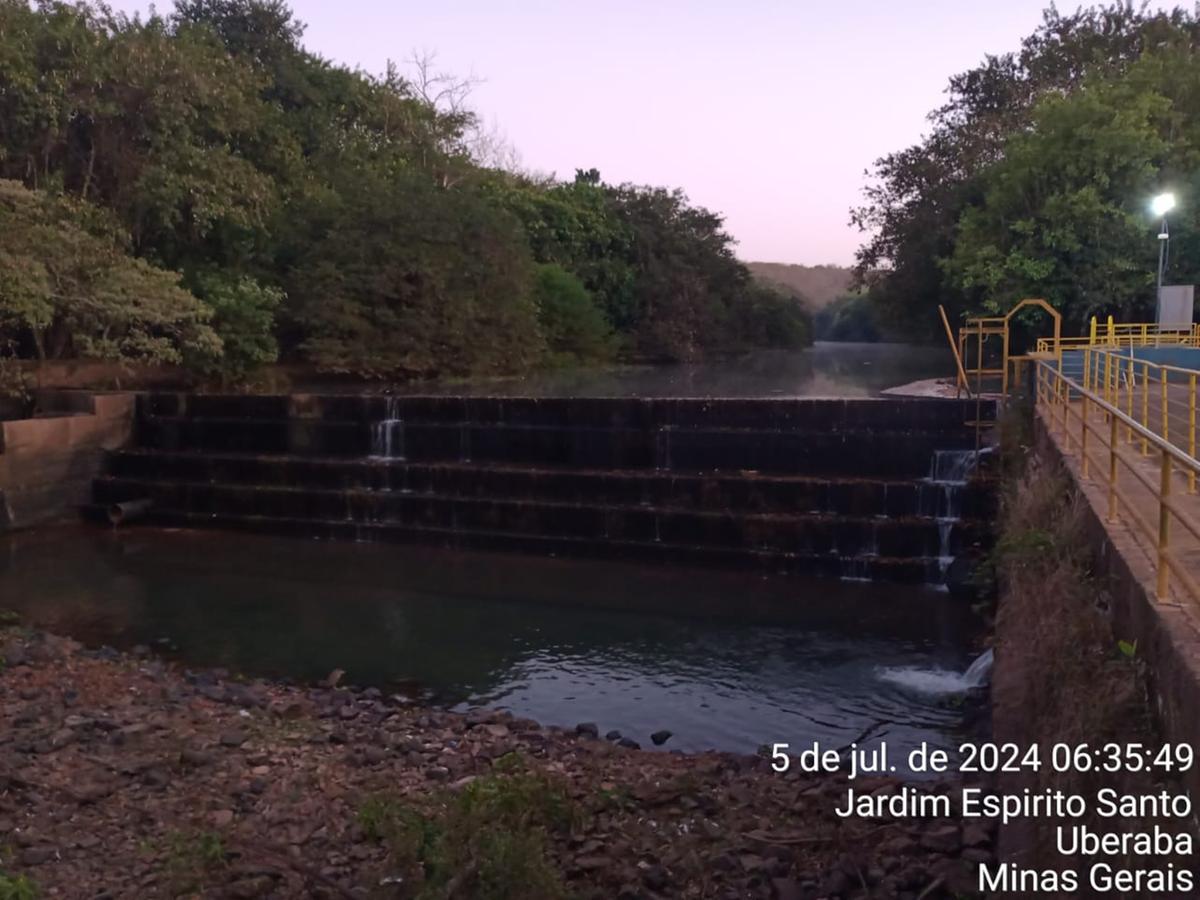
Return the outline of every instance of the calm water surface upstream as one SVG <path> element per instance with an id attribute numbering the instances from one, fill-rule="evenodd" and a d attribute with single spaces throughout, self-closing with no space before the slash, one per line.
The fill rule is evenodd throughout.
<path id="1" fill-rule="evenodd" d="M 477 393 L 498 396 L 568 396 L 591 397 L 626 396 L 663 397 L 875 397 L 881 390 L 921 379 L 953 376 L 954 360 L 945 345 L 921 346 L 903 344 L 819 343 L 802 351 L 759 351 L 742 356 L 690 365 L 629 366 L 606 370 L 545 372 L 516 378 L 421 382 L 398 386 L 380 385 L 378 389 L 400 393 L 433 394 Z M 311 384 L 304 388 L 340 390 L 337 385 Z"/>
<path id="2" fill-rule="evenodd" d="M 820 741 L 843 746 L 876 722 L 891 745 L 903 747 L 925 739 L 944 746 L 955 740 L 964 716 L 953 695 L 923 692 L 895 674 L 964 671 L 980 633 L 969 613 L 942 593 L 870 584 L 773 578 L 391 546 L 343 544 L 208 532 L 62 527 L 0 538 L 0 606 L 17 609 L 40 625 L 95 643 L 156 645 L 191 665 L 225 667 L 234 672 L 310 680 L 342 667 L 351 682 L 414 694 L 448 707 L 496 706 L 550 724 L 594 723 L 642 741 L 661 727 L 675 732 L 667 749 L 724 749 L 751 752 L 763 743 Z"/>

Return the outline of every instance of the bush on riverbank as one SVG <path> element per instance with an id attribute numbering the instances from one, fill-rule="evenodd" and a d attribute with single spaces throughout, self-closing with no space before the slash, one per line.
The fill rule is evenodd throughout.
<path id="1" fill-rule="evenodd" d="M 464 895 L 485 900 L 559 900 L 567 895 L 561 877 L 548 855 L 548 834 L 566 835 L 578 815 L 563 783 L 547 774 L 526 768 L 518 757 L 512 756 L 499 760 L 493 773 L 475 779 L 461 789 L 436 797 L 427 812 L 390 795 L 371 795 L 359 809 L 358 822 L 370 839 L 384 843 L 401 882 L 415 886 L 408 896 L 421 900 Z"/>

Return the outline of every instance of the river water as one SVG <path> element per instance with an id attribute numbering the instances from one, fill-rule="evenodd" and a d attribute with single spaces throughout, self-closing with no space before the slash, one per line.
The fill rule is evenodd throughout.
<path id="1" fill-rule="evenodd" d="M 191 666 L 224 667 L 234 673 L 312 681 L 344 668 L 348 680 L 457 710 L 486 705 L 568 728 L 586 720 L 649 745 L 649 734 L 664 728 L 674 733 L 665 749 L 754 751 L 765 743 L 843 747 L 865 732 L 901 751 L 923 741 L 949 747 L 966 728 L 963 674 L 978 651 L 982 627 L 963 605 L 933 590 L 856 582 L 787 578 L 362 544 L 334 544 L 259 536 L 137 528 L 121 531 L 65 526 L 0 537 L 0 607 L 15 609 L 32 622 L 95 644 L 148 645 Z M 883 388 L 951 372 L 946 351 L 897 345 L 820 344 L 801 353 L 766 353 L 704 365 L 543 374 L 521 379 L 409 386 L 415 392 L 598 396 L 874 396 Z"/>
<path id="2" fill-rule="evenodd" d="M 390 546 L 322 543 L 289 538 L 137 528 L 119 531 L 67 526 L 0 538 L 0 606 L 18 610 L 34 623 L 96 644 L 149 645 L 190 665 L 226 668 L 234 673 L 312 681 L 342 667 L 348 680 L 455 709 L 488 706 L 564 727 L 587 721 L 649 745 L 648 736 L 661 728 L 674 732 L 665 749 L 753 751 L 775 741 L 843 746 L 868 729 L 894 747 L 953 744 L 963 727 L 961 678 L 980 636 L 978 624 L 962 605 L 935 591 L 829 580 L 816 581 Z"/>
<path id="3" fill-rule="evenodd" d="M 877 395 L 881 390 L 909 382 L 953 375 L 955 362 L 946 347 L 880 343 L 818 343 L 802 351 L 759 351 L 747 355 L 695 364 L 648 366 L 629 366 L 598 370 L 577 370 L 542 372 L 516 378 L 503 378 L 418 382 L 400 386 L 380 385 L 376 389 L 397 393 L 430 394 L 476 393 L 497 396 L 563 396 L 596 397 L 622 396 L 667 397 L 867 397 Z M 305 389 L 337 389 L 337 385 L 312 384 Z"/>

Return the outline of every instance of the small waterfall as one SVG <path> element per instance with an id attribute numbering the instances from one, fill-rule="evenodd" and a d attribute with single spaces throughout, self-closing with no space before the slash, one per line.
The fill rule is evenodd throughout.
<path id="1" fill-rule="evenodd" d="M 405 460 L 405 445 L 404 422 L 399 416 L 399 402 L 397 397 L 388 396 L 386 401 L 385 418 L 372 425 L 370 455 L 375 458 Z"/>
<path id="2" fill-rule="evenodd" d="M 931 460 L 930 471 L 920 498 L 921 513 L 935 517 L 939 535 L 939 544 L 937 556 L 939 583 L 944 584 L 948 570 L 955 558 L 951 553 L 954 527 L 961 517 L 961 494 L 977 464 L 979 456 L 986 451 L 964 450 L 935 450 Z"/>
<path id="3" fill-rule="evenodd" d="M 994 650 L 990 648 L 972 662 L 964 674 L 964 679 L 968 687 L 980 687 L 986 682 L 990 675 L 994 661 Z"/>
<path id="4" fill-rule="evenodd" d="M 993 649 L 988 649 L 973 661 L 964 673 L 939 668 L 897 667 L 880 669 L 878 673 L 879 679 L 917 693 L 934 695 L 945 694 L 962 694 L 970 690 L 984 687 L 989 679 L 994 660 Z"/>
<path id="5" fill-rule="evenodd" d="M 853 558 L 843 560 L 841 566 L 842 570 L 841 577 L 842 581 L 868 582 L 873 580 L 871 576 L 871 560 L 878 558 L 878 526 L 872 521 L 866 540 Z"/>

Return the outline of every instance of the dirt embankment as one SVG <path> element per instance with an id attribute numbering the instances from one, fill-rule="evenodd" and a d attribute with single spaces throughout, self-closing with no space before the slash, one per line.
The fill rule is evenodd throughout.
<path id="1" fill-rule="evenodd" d="M 1059 465 L 1030 452 L 1009 475 L 996 550 L 1000 595 L 996 620 L 996 660 L 993 689 L 994 738 L 998 742 L 1013 742 L 1023 748 L 1037 745 L 1048 762 L 1055 744 L 1098 749 L 1110 745 L 1160 748 L 1163 742 L 1155 727 L 1145 671 L 1134 646 L 1119 641 L 1110 621 L 1110 591 L 1104 579 L 1095 575 L 1093 552 L 1086 530 L 1084 501 Z M 1000 859 L 1033 869 L 1086 869 L 1096 858 L 1060 855 L 1056 842 L 1058 826 L 1085 825 L 1101 833 L 1132 834 L 1150 830 L 1157 821 L 1136 816 L 1100 819 L 1093 802 L 1082 819 L 1023 818 L 1000 830 L 998 852 Z M 1002 793 L 1057 791 L 1092 798 L 1103 788 L 1139 797 L 1182 791 L 1162 770 L 1109 772 L 1096 765 L 1089 771 L 1057 771 L 1045 764 L 1039 771 L 1003 776 L 998 787 Z M 1102 857 L 1118 868 L 1136 869 L 1168 864 L 1131 854 L 1124 857 Z M 1177 820 L 1165 819 L 1157 822 L 1173 834 L 1183 828 Z M 1190 860 L 1171 858 L 1175 866 L 1191 865 Z M 1123 896 L 1151 895 L 1127 891 Z M 1095 895 L 1081 888 L 1079 896 Z M 1154 896 L 1183 896 L 1170 892 Z"/>
<path id="2" fill-rule="evenodd" d="M 419 709 L 370 689 L 302 688 L 182 672 L 156 659 L 89 650 L 67 639 L 9 628 L 0 635 L 5 664 L 0 682 L 0 889 L 36 884 L 44 897 L 486 897 L 490 898 L 843 897 L 931 898 L 970 894 L 975 862 L 990 860 L 990 830 L 976 822 L 841 819 L 832 812 L 846 797 L 845 777 L 773 773 L 766 759 L 713 753 L 688 756 L 626 748 L 583 729 L 569 732 L 498 713 L 455 714 Z M 900 790 L 892 778 L 855 784 L 880 795 Z M 952 784 L 926 786 L 946 794 Z"/>

